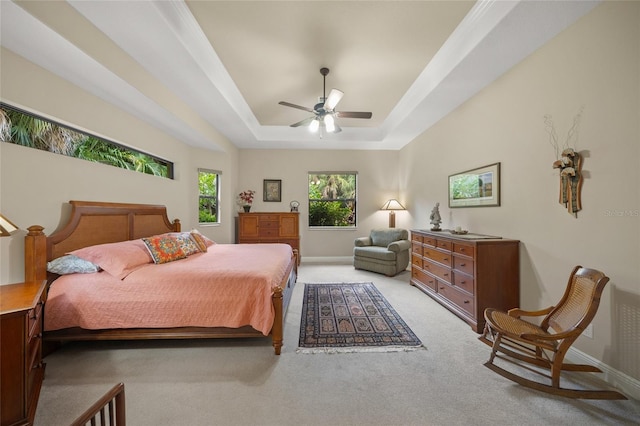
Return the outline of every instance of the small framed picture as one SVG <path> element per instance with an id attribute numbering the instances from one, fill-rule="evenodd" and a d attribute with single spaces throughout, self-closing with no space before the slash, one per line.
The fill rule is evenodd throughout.
<path id="1" fill-rule="evenodd" d="M 268 202 L 281 202 L 281 180 L 264 179 L 263 184 L 263 201 Z"/>

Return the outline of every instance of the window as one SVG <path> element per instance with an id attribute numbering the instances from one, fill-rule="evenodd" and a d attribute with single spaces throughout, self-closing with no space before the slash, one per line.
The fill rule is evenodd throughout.
<path id="1" fill-rule="evenodd" d="M 328 172 L 309 172 L 308 177 L 309 187 L 308 191 L 309 201 L 309 227 L 356 227 L 357 185 L 357 173 L 353 172 L 334 173 Z"/>
<path id="2" fill-rule="evenodd" d="M 199 223 L 204 224 L 219 223 L 219 185 L 221 172 L 203 169 L 199 169 L 198 172 L 199 194 Z"/>
<path id="3" fill-rule="evenodd" d="M 0 142 L 7 142 L 68 156 L 109 165 L 142 173 L 173 179 L 173 163 L 92 135 L 68 127 L 4 104 L 0 104 Z"/>

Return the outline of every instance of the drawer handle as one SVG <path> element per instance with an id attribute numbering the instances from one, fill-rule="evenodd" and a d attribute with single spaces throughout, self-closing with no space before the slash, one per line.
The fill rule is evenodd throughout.
<path id="1" fill-rule="evenodd" d="M 467 281 L 464 280 L 460 281 L 460 284 L 466 284 L 466 282 Z"/>
<path id="2" fill-rule="evenodd" d="M 445 276 L 446 276 L 450 275 L 447 273 L 442 274 Z"/>
<path id="3" fill-rule="evenodd" d="M 443 290 L 444 288 L 444 286 L 439 287 L 440 290 Z"/>
<path id="4" fill-rule="evenodd" d="M 460 266 L 462 267 L 466 266 L 466 263 L 461 263 Z"/>
<path id="5" fill-rule="evenodd" d="M 443 258 L 444 261 L 448 261 L 450 259 L 448 258 Z"/>
<path id="6" fill-rule="evenodd" d="M 465 300 L 463 303 L 467 304 L 471 302 L 469 300 Z"/>
<path id="7" fill-rule="evenodd" d="M 460 251 L 463 252 L 466 250 L 464 248 L 460 248 Z"/>

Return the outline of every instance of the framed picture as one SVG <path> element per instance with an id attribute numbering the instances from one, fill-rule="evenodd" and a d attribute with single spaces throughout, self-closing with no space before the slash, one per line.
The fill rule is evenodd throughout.
<path id="1" fill-rule="evenodd" d="M 263 182 L 263 201 L 268 202 L 281 202 L 281 180 L 273 180 L 265 179 Z"/>
<path id="2" fill-rule="evenodd" d="M 500 163 L 493 164 L 459 173 L 449 176 L 449 208 L 470 207 L 477 207 L 500 206 Z"/>

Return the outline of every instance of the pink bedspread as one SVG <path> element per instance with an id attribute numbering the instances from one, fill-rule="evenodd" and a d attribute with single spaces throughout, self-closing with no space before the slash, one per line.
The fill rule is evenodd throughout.
<path id="1" fill-rule="evenodd" d="M 291 247 L 285 244 L 217 244 L 210 247 L 207 253 L 195 254 L 185 259 L 163 264 L 145 264 L 121 281 L 105 272 L 89 274 L 73 274 L 60 277 L 51 286 L 45 308 L 45 330 L 49 331 L 72 327 L 80 327 L 85 329 L 197 327 L 227 327 L 234 328 L 249 325 L 266 335 L 270 333 L 275 315 L 271 299 L 273 288 L 281 283 L 292 255 Z"/>

